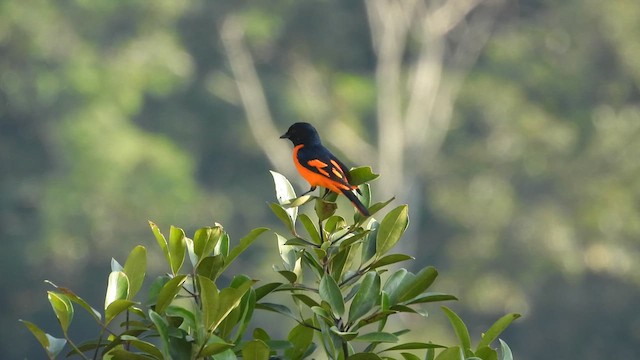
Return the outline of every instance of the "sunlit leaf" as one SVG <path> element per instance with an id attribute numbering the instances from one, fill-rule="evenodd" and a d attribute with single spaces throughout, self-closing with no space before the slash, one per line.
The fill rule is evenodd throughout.
<path id="1" fill-rule="evenodd" d="M 95 309 L 88 304 L 85 300 L 81 298 L 69 289 L 64 287 L 60 287 L 51 282 L 52 281 L 45 280 L 45 282 L 53 286 L 62 293 L 66 295 L 70 300 L 80 305 L 88 312 L 89 312 L 96 321 L 100 322 L 101 318 L 100 312 Z"/>
<path id="2" fill-rule="evenodd" d="M 493 349 L 487 346 L 483 346 L 485 347 L 478 348 L 475 353 L 476 359 L 481 360 L 498 360 L 498 353 Z M 472 358 L 467 357 L 467 360 Z M 468 353 L 467 356 L 469 355 Z"/>
<path id="3" fill-rule="evenodd" d="M 283 206 L 276 203 L 270 203 L 269 205 L 272 211 L 280 220 L 287 228 L 292 234 L 295 234 L 295 224 L 290 215 L 287 211 Z"/>
<path id="4" fill-rule="evenodd" d="M 466 349 L 471 349 L 471 343 L 470 336 L 468 330 L 466 326 L 460 317 L 454 312 L 450 309 L 444 306 L 441 307 L 441 308 L 449 320 L 460 342 L 461 348 L 466 351 Z"/>
<path id="5" fill-rule="evenodd" d="M 286 245 L 288 241 L 287 239 L 278 234 L 276 234 L 277 241 L 279 253 L 283 261 L 286 270 L 290 271 L 294 271 L 297 258 L 296 247 L 291 245 Z"/>
<path id="6" fill-rule="evenodd" d="M 347 360 L 383 360 L 379 356 L 373 353 L 365 352 L 361 352 L 363 353 L 356 353 L 348 357 Z"/>
<path id="7" fill-rule="evenodd" d="M 505 315 L 496 321 L 484 334 L 478 345 L 478 348 L 485 346 L 489 346 L 513 321 L 522 315 L 515 313 L 511 313 L 506 315 Z"/>
<path id="8" fill-rule="evenodd" d="M 105 311 L 105 323 L 107 324 L 111 322 L 115 317 L 128 309 L 137 303 L 133 301 L 125 299 L 117 299 L 109 304 Z"/>
<path id="9" fill-rule="evenodd" d="M 436 360 L 465 360 L 464 354 L 461 348 L 457 347 L 451 347 L 444 350 L 436 357 Z"/>
<path id="10" fill-rule="evenodd" d="M 107 289 L 105 299 L 105 303 L 104 308 L 107 309 L 110 304 L 114 301 L 128 298 L 129 290 L 129 281 L 127 276 L 124 272 L 120 271 L 115 271 L 110 273 L 108 280 Z"/>
<path id="11" fill-rule="evenodd" d="M 147 261 L 146 258 L 146 251 L 145 247 L 138 245 L 130 253 L 125 263 L 123 270 L 129 281 L 128 299 L 132 300 L 142 286 L 145 277 Z"/>
<path id="12" fill-rule="evenodd" d="M 156 302 L 155 311 L 159 314 L 163 314 L 167 306 L 170 305 L 176 296 L 181 290 L 182 286 L 186 279 L 186 275 L 178 275 L 170 280 L 162 286 L 160 291 Z"/>
<path id="13" fill-rule="evenodd" d="M 402 205 L 390 211 L 384 218 L 380 224 L 376 239 L 376 257 L 380 257 L 389 251 L 398 242 L 405 231 L 409 223 L 408 212 L 408 205 Z"/>
<path id="14" fill-rule="evenodd" d="M 224 265 L 224 261 L 223 256 L 219 254 L 214 256 L 207 256 L 202 259 L 201 260 L 196 269 L 197 274 L 208 278 L 215 281 L 220 274 Z"/>
<path id="15" fill-rule="evenodd" d="M 194 251 L 197 256 L 199 260 L 211 254 L 215 248 L 223 233 L 223 230 L 221 226 L 217 226 L 213 227 L 209 227 L 198 229 L 195 233 L 193 239 L 194 247 Z"/>
<path id="16" fill-rule="evenodd" d="M 151 343 L 141 340 L 133 336 L 126 335 L 122 335 L 121 340 L 126 341 L 131 345 L 144 352 L 158 359 L 163 359 L 163 355 L 161 351 L 157 349 L 155 345 Z"/>
<path id="17" fill-rule="evenodd" d="M 509 347 L 506 342 L 505 342 L 501 339 L 499 339 L 500 344 L 501 354 L 500 360 L 513 360 L 513 357 L 511 349 Z"/>
<path id="18" fill-rule="evenodd" d="M 279 173 L 274 171 L 270 171 L 274 181 L 275 189 L 276 193 L 276 197 L 280 205 L 286 204 L 297 197 L 292 185 L 283 175 Z M 291 207 L 284 210 L 287 214 L 290 219 L 292 224 L 295 224 L 298 212 L 298 207 Z"/>
<path id="19" fill-rule="evenodd" d="M 246 342 L 242 349 L 242 353 L 243 359 L 252 360 L 268 360 L 270 351 L 269 347 L 262 341 L 257 339 Z"/>
<path id="20" fill-rule="evenodd" d="M 170 260 L 171 270 L 174 275 L 178 273 L 184 262 L 185 255 L 186 251 L 186 245 L 184 240 L 185 234 L 183 230 L 177 227 L 171 226 L 170 230 L 169 241 L 168 245 L 169 245 Z"/>
<path id="21" fill-rule="evenodd" d="M 164 254 L 167 262 L 169 265 L 171 262 L 168 244 L 165 237 L 164 236 L 160 231 L 157 225 L 151 221 L 149 221 L 149 224 L 155 237 L 157 242 Z"/>
<path id="22" fill-rule="evenodd" d="M 48 291 L 48 298 L 64 334 L 66 335 L 70 324 L 72 321 L 74 314 L 74 309 L 71 302 L 67 296 L 63 294 L 51 291 Z"/>

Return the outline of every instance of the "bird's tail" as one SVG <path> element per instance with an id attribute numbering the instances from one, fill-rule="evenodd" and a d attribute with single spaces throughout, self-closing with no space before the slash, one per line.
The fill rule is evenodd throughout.
<path id="1" fill-rule="evenodd" d="M 350 200 L 355 207 L 363 216 L 367 217 L 371 216 L 368 210 L 364 205 L 358 198 L 354 193 L 352 190 L 341 190 L 342 194 Z"/>

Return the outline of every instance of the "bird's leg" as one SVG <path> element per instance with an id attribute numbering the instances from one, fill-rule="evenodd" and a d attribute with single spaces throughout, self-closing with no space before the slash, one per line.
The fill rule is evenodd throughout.
<path id="1" fill-rule="evenodd" d="M 330 192 L 330 190 L 326 188 L 325 187 L 325 191 L 322 197 L 322 199 L 325 199 L 326 197 Z"/>
<path id="2" fill-rule="evenodd" d="M 301 196 L 303 196 L 312 192 L 315 190 L 316 190 L 317 187 L 315 186 L 311 186 L 311 188 L 306 192 L 300 195 Z"/>

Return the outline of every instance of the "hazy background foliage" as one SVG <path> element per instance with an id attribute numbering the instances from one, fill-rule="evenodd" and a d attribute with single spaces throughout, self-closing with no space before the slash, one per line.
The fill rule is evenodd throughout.
<path id="1" fill-rule="evenodd" d="M 135 244 L 154 245 L 146 220 L 152 219 L 165 229 L 172 223 L 190 232 L 219 221 L 236 240 L 256 226 L 280 226 L 265 204 L 274 198 L 269 170 L 273 167 L 295 179 L 287 142 L 249 125 L 230 49 L 242 43 L 249 52 L 278 134 L 299 119 L 314 122 L 331 147 L 354 165 L 373 165 L 387 182 L 372 183 L 374 194 L 396 194 L 412 208 L 410 237 L 402 241 L 416 255 L 416 268 L 435 264 L 442 275 L 437 287 L 464 300 L 456 308 L 477 332 L 501 314 L 513 311 L 525 315 L 503 335 L 519 359 L 562 358 L 632 358 L 640 338 L 640 162 L 640 5 L 634 0 L 607 2 L 591 0 L 457 1 L 474 5 L 442 43 L 443 84 L 458 84 L 437 93 L 455 93 L 435 116 L 441 136 L 422 152 L 404 148 L 403 164 L 408 175 L 397 178 L 382 156 L 372 155 L 382 139 L 395 135 L 380 127 L 381 95 L 395 84 L 381 83 L 379 45 L 369 30 L 374 1 L 277 1 L 268 3 L 244 1 L 33 1 L 0 1 L 0 236 L 2 240 L 0 289 L 0 351 L 4 358 L 39 358 L 43 354 L 17 318 L 33 320 L 52 333 L 57 328 L 45 297 L 44 278 L 72 288 L 93 304 L 100 304 L 111 257 L 122 259 Z M 244 257 L 243 273 L 268 281 L 277 252 L 275 239 L 254 246 Z M 492 19 L 483 30 L 489 35 L 472 60 L 452 45 L 465 36 L 464 27 L 478 17 Z M 409 68 L 398 76 L 408 87 L 423 44 L 428 55 L 434 42 L 410 32 L 400 60 Z M 424 333 L 437 342 L 450 336 L 435 311 L 432 324 Z M 158 263 L 160 252 L 150 251 L 150 273 Z M 427 7 L 437 7 L 447 1 L 430 1 Z M 394 180 L 402 189 L 390 188 Z"/>

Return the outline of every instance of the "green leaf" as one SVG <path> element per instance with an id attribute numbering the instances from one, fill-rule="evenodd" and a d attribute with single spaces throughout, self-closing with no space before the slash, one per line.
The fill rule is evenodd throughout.
<path id="1" fill-rule="evenodd" d="M 315 300 L 305 294 L 295 293 L 291 296 L 296 300 L 303 303 L 310 308 L 314 306 L 321 306 Z"/>
<path id="2" fill-rule="evenodd" d="M 270 171 L 274 181 L 275 189 L 276 193 L 276 197 L 280 205 L 288 204 L 291 201 L 296 198 L 295 190 L 289 181 L 283 175 L 279 173 L 274 171 Z M 295 224 L 298 212 L 297 207 L 291 207 L 285 210 L 292 224 Z"/>
<path id="3" fill-rule="evenodd" d="M 380 352 L 392 351 L 401 350 L 412 350 L 429 349 L 446 348 L 446 346 L 431 343 L 415 342 L 410 342 L 406 343 L 403 343 L 384 350 Z"/>
<path id="4" fill-rule="evenodd" d="M 315 211 L 317 216 L 320 221 L 324 221 L 330 217 L 334 214 L 337 208 L 337 203 L 328 201 L 321 198 L 317 198 L 315 204 Z"/>
<path id="5" fill-rule="evenodd" d="M 362 248 L 361 263 L 365 264 L 376 255 L 376 240 L 379 228 L 380 223 L 373 219 L 367 224 L 369 232 L 365 236 L 363 241 Z"/>
<path id="6" fill-rule="evenodd" d="M 261 299 L 275 290 L 283 284 L 279 282 L 272 282 L 274 283 L 269 283 L 261 286 L 255 289 L 256 295 L 256 300 L 260 300 Z"/>
<path id="7" fill-rule="evenodd" d="M 520 314 L 514 313 L 509 314 L 505 315 L 496 321 L 484 334 L 478 345 L 478 348 L 485 346 L 490 346 L 491 342 L 498 338 L 498 337 L 513 321 L 521 316 Z"/>
<path id="8" fill-rule="evenodd" d="M 221 353 L 227 350 L 232 348 L 235 344 L 225 342 L 224 340 L 214 335 L 212 335 L 209 340 L 206 346 L 200 352 L 197 357 L 198 359 L 210 356 Z M 214 359 L 218 359 L 218 357 L 214 357 Z"/>
<path id="9" fill-rule="evenodd" d="M 181 327 L 185 327 L 184 326 L 195 329 L 197 325 L 196 322 L 196 316 L 191 310 L 181 306 L 170 305 L 165 309 L 165 313 L 167 316 L 178 317 L 183 318 Z"/>
<path id="10" fill-rule="evenodd" d="M 202 306 L 204 313 L 205 326 L 211 331 L 215 330 L 220 324 L 239 304 L 244 294 L 250 289 L 252 282 L 248 280 L 236 288 L 226 288 L 219 292 L 213 281 L 205 277 L 198 276 L 200 286 L 202 302 Z"/>
<path id="11" fill-rule="evenodd" d="M 146 271 L 147 260 L 146 259 L 146 251 L 145 247 L 138 245 L 130 253 L 126 261 L 123 269 L 129 281 L 128 299 L 131 300 L 139 291 L 143 283 Z"/>
<path id="12" fill-rule="evenodd" d="M 470 336 L 468 330 L 466 326 L 460 317 L 454 312 L 446 306 L 442 306 L 441 308 L 449 320 L 460 342 L 461 347 L 465 352 L 469 349 L 471 349 L 471 343 Z"/>
<path id="13" fill-rule="evenodd" d="M 422 303 L 437 302 L 445 301 L 458 300 L 455 296 L 449 294 L 430 292 L 426 292 L 415 298 L 405 303 L 409 305 Z"/>
<path id="14" fill-rule="evenodd" d="M 297 320 L 297 318 L 289 308 L 289 307 L 280 304 L 270 303 L 262 302 L 264 303 L 257 303 L 255 308 L 259 309 L 274 312 L 283 315 L 292 319 Z"/>
<path id="15" fill-rule="evenodd" d="M 186 251 L 185 234 L 183 230 L 177 227 L 171 226 L 170 230 L 169 239 L 169 246 L 170 262 L 172 274 L 176 275 L 178 273 L 184 262 L 185 255 Z"/>
<path id="16" fill-rule="evenodd" d="M 359 167 L 353 168 L 349 171 L 350 175 L 350 185 L 357 186 L 364 183 L 374 180 L 379 177 L 379 174 L 373 173 L 372 168 L 368 166 Z"/>
<path id="17" fill-rule="evenodd" d="M 368 208 L 369 210 L 370 215 L 374 215 L 375 214 L 382 209 L 392 202 L 394 199 L 395 201 L 395 197 L 393 197 L 388 200 L 383 202 L 379 202 L 375 203 Z"/>
<path id="18" fill-rule="evenodd" d="M 321 240 L 320 235 L 314 223 L 307 214 L 300 214 L 299 217 L 305 229 L 309 235 L 313 243 L 320 245 L 321 244 Z"/>
<path id="19" fill-rule="evenodd" d="M 365 274 L 361 281 L 360 286 L 351 304 L 349 311 L 348 321 L 351 325 L 353 323 L 373 309 L 379 299 L 381 290 L 381 281 L 379 275 L 374 271 L 370 271 Z"/>
<path id="20" fill-rule="evenodd" d="M 405 360 L 420 360 L 420 358 L 418 356 L 411 353 L 407 353 L 403 352 L 401 354 Z"/>
<path id="21" fill-rule="evenodd" d="M 214 250 L 223 233 L 223 230 L 221 226 L 217 226 L 213 227 L 207 227 L 199 229 L 195 233 L 193 238 L 194 248 L 194 253 L 198 256 L 198 260 L 210 255 Z"/>
<path id="22" fill-rule="evenodd" d="M 344 301 L 340 290 L 335 280 L 329 275 L 325 274 L 322 278 L 320 282 L 319 289 L 319 294 L 321 299 L 327 302 L 330 306 L 335 317 L 339 318 L 343 315 L 345 310 L 344 305 Z"/>
<path id="23" fill-rule="evenodd" d="M 314 331 L 312 328 L 299 324 L 289 332 L 287 340 L 292 344 L 292 347 L 285 350 L 285 355 L 287 359 L 296 360 L 304 359 L 303 358 L 305 354 L 313 342 Z"/>
<path id="24" fill-rule="evenodd" d="M 248 235 L 241 239 L 238 245 L 232 249 L 230 251 L 228 255 L 225 259 L 225 262 L 222 271 L 224 271 L 235 259 L 237 257 L 249 247 L 253 241 L 254 241 L 263 233 L 269 229 L 266 228 L 257 228 L 252 230 Z"/>
<path id="25" fill-rule="evenodd" d="M 361 335 L 352 340 L 357 341 L 375 343 L 395 343 L 399 341 L 399 338 L 395 335 L 390 333 L 384 332 L 374 332 L 362 335 Z"/>
<path id="26" fill-rule="evenodd" d="M 282 258 L 284 265 L 285 269 L 294 272 L 298 256 L 296 252 L 296 247 L 291 245 L 286 245 L 288 240 L 282 236 L 276 233 L 276 235 L 280 257 Z"/>
<path id="27" fill-rule="evenodd" d="M 383 360 L 379 356 L 373 353 L 363 352 L 361 353 L 357 353 L 352 355 L 347 358 L 347 360 Z"/>
<path id="28" fill-rule="evenodd" d="M 498 360 L 498 355 L 496 351 L 487 346 L 483 346 L 485 347 L 478 348 L 475 353 L 476 359 L 483 360 Z M 467 360 L 469 359 L 468 357 Z"/>
<path id="29" fill-rule="evenodd" d="M 127 299 L 128 297 L 130 287 L 128 277 L 124 272 L 120 271 L 113 271 L 109 275 L 104 308 L 107 309 L 109 305 L 113 302 L 117 300 Z"/>
<path id="30" fill-rule="evenodd" d="M 56 338 L 46 333 L 42 330 L 36 325 L 28 321 L 24 320 L 18 320 L 25 325 L 38 341 L 45 350 L 50 357 L 53 358 L 57 356 L 63 349 L 66 344 L 66 340 L 64 339 Z"/>
<path id="31" fill-rule="evenodd" d="M 295 224 L 292 219 L 291 216 L 283 206 L 276 203 L 270 203 L 269 205 L 273 213 L 276 215 L 292 234 L 295 234 Z"/>
<path id="32" fill-rule="evenodd" d="M 268 360 L 270 351 L 269 347 L 262 341 L 257 339 L 253 339 L 255 340 L 248 341 L 244 346 L 242 350 L 243 359 L 250 360 Z"/>
<path id="33" fill-rule="evenodd" d="M 307 203 L 316 198 L 316 196 L 310 195 L 303 195 L 301 196 L 296 198 L 291 200 L 291 201 L 284 203 L 282 203 L 283 207 L 288 208 L 298 207 Z"/>
<path id="34" fill-rule="evenodd" d="M 85 300 L 81 298 L 77 295 L 71 290 L 67 288 L 58 286 L 51 282 L 52 281 L 45 280 L 45 282 L 51 285 L 64 294 L 72 301 L 80 305 L 88 312 L 89 312 L 96 321 L 99 322 L 101 321 L 101 314 L 95 309 L 88 304 Z"/>
<path id="35" fill-rule="evenodd" d="M 144 352 L 152 356 L 157 359 L 163 359 L 163 353 L 153 344 L 139 339 L 134 336 L 126 335 L 121 335 L 121 340 L 126 341 L 131 345 Z"/>
<path id="36" fill-rule="evenodd" d="M 410 300 L 418 296 L 431 286 L 431 285 L 435 280 L 438 274 L 437 270 L 434 267 L 430 266 L 424 268 L 417 273 L 410 283 L 403 283 L 401 284 L 399 301 L 402 302 Z"/>
<path id="37" fill-rule="evenodd" d="M 151 221 L 149 221 L 149 224 L 155 237 L 157 242 L 164 254 L 167 262 L 169 264 L 171 264 L 171 259 L 169 251 L 168 244 L 164 236 L 160 231 L 157 225 Z"/>
<path id="38" fill-rule="evenodd" d="M 501 352 L 501 360 L 513 360 L 513 357 L 511 349 L 509 347 L 506 342 L 505 342 L 501 339 L 499 339 Z"/>
<path id="39" fill-rule="evenodd" d="M 369 267 L 370 269 L 374 269 L 379 267 L 388 265 L 400 262 L 414 259 L 414 257 L 404 254 L 392 254 L 384 256 L 376 261 L 373 262 Z"/>
<path id="40" fill-rule="evenodd" d="M 169 354 L 169 332 L 168 325 L 165 319 L 159 314 L 153 310 L 149 310 L 149 317 L 155 326 L 158 333 L 160 337 L 162 345 L 163 345 L 161 350 L 163 355 L 163 359 L 170 359 L 171 357 Z"/>
<path id="41" fill-rule="evenodd" d="M 221 272 L 224 265 L 224 260 L 222 255 L 219 254 L 214 256 L 207 256 L 202 259 L 198 265 L 195 272 L 199 275 L 204 276 L 214 281 L 217 279 Z"/>
<path id="42" fill-rule="evenodd" d="M 444 350 L 436 357 L 436 360 L 465 360 L 464 354 L 462 350 L 458 347 L 457 346 L 455 347 L 451 347 Z"/>
<path id="43" fill-rule="evenodd" d="M 409 284 L 415 276 L 407 271 L 408 270 L 402 268 L 395 271 L 387 280 L 384 285 L 383 290 L 388 294 L 389 300 L 389 305 L 396 305 L 401 294 L 401 291 L 399 291 L 403 283 Z"/>
<path id="44" fill-rule="evenodd" d="M 105 324 L 109 324 L 116 316 L 128 309 L 137 303 L 133 301 L 125 299 L 118 299 L 109 304 L 109 305 L 105 311 Z"/>
<path id="45" fill-rule="evenodd" d="M 350 341 L 357 337 L 358 333 L 359 332 L 351 331 L 341 331 L 335 326 L 331 326 L 330 329 L 331 332 L 336 335 L 344 341 Z"/>
<path id="46" fill-rule="evenodd" d="M 405 231 L 409 223 L 408 212 L 408 205 L 402 205 L 390 211 L 383 219 L 378 230 L 376 241 L 376 257 L 379 258 L 391 249 L 398 242 Z"/>
<path id="47" fill-rule="evenodd" d="M 182 286 L 186 279 L 186 275 L 179 275 L 166 282 L 162 287 L 158 295 L 158 298 L 156 302 L 155 311 L 159 314 L 163 314 L 167 306 L 171 304 L 176 295 L 180 292 Z"/>
<path id="48" fill-rule="evenodd" d="M 71 302 L 67 296 L 61 293 L 54 292 L 52 291 L 48 291 L 48 298 L 51 305 L 62 329 L 64 334 L 66 335 L 69 326 L 73 318 L 74 313 L 74 309 Z"/>

